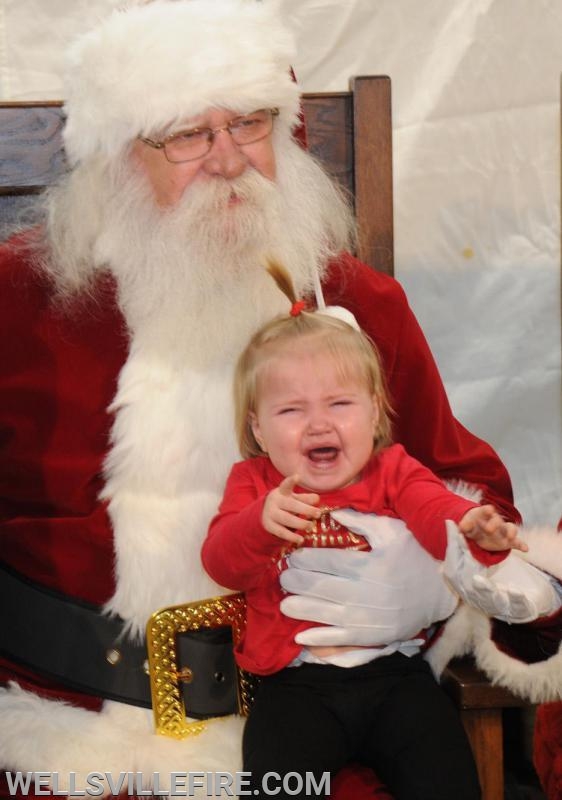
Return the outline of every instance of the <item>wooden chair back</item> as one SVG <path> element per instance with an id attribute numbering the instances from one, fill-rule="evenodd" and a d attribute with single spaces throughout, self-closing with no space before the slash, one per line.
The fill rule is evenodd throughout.
<path id="1" fill-rule="evenodd" d="M 393 274 L 393 222 L 391 109 L 390 78 L 382 76 L 355 77 L 349 92 L 305 94 L 303 100 L 309 149 L 340 182 L 354 200 L 359 232 L 357 255 L 372 267 Z M 0 102 L 0 238 L 5 238 L 13 227 L 17 218 L 32 196 L 54 182 L 66 167 L 61 135 L 64 119 L 61 101 L 46 102 Z"/>
<path id="2" fill-rule="evenodd" d="M 357 254 L 360 259 L 375 269 L 392 275 L 394 271 L 392 139 L 391 82 L 387 76 L 363 76 L 352 79 L 350 92 L 310 94 L 303 95 L 303 108 L 307 127 L 308 148 L 353 197 L 359 235 Z"/>
<path id="3" fill-rule="evenodd" d="M 62 104 L 56 101 L 50 102 L 0 102 L 0 239 L 4 239 L 9 234 L 32 197 L 54 182 L 66 167 L 61 135 L 63 123 Z"/>

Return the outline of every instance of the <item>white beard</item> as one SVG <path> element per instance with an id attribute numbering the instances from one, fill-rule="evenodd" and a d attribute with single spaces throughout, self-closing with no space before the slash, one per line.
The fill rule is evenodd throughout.
<path id="1" fill-rule="evenodd" d="M 120 374 L 117 394 L 111 408 L 116 414 L 112 434 L 112 448 L 106 463 L 106 485 L 102 498 L 107 499 L 115 533 L 117 589 L 107 608 L 125 619 L 133 634 L 142 635 L 149 615 L 156 609 L 224 593 L 203 571 L 198 554 L 210 520 L 216 512 L 229 469 L 240 457 L 235 443 L 231 383 L 235 360 L 256 328 L 276 314 L 288 312 L 288 303 L 264 269 L 266 256 L 272 256 L 289 268 L 299 294 L 309 293 L 329 248 L 323 223 L 295 219 L 303 210 L 293 192 L 285 192 L 253 171 L 230 183 L 220 179 L 190 188 L 174 210 L 157 210 L 141 178 L 128 176 L 106 204 L 103 232 L 96 240 L 95 262 L 110 268 L 117 280 L 119 302 L 131 334 L 130 355 Z M 233 191 L 243 202 L 228 205 Z"/>
<path id="2" fill-rule="evenodd" d="M 302 201 L 294 191 L 289 194 L 254 170 L 247 170 L 240 178 L 230 181 L 219 178 L 195 183 L 187 189 L 181 201 L 171 209 L 157 209 L 144 179 L 135 174 L 122 178 L 106 205 L 104 225 L 95 245 L 95 261 L 100 265 L 108 265 L 118 281 L 119 302 L 131 332 L 152 353 L 169 358 L 172 351 L 182 362 L 206 370 L 214 363 L 232 363 L 254 330 L 274 315 L 288 311 L 288 303 L 265 271 L 266 259 L 273 256 L 291 272 L 298 294 L 303 295 L 313 292 L 314 279 L 323 269 L 329 244 L 323 226 L 294 220 L 301 210 L 307 219 L 308 200 Z M 234 193 L 241 202 L 234 204 L 229 202 Z"/>

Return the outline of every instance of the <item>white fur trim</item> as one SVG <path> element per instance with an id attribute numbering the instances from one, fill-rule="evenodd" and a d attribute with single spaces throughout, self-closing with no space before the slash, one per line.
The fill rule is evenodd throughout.
<path id="1" fill-rule="evenodd" d="M 459 479 L 453 479 L 444 481 L 446 487 L 452 492 L 466 499 L 477 503 L 481 503 L 483 498 L 482 490 L 476 486 Z"/>
<path id="2" fill-rule="evenodd" d="M 477 615 L 473 620 L 474 655 L 478 667 L 483 670 L 491 681 L 504 687 L 533 704 L 562 700 L 562 645 L 556 654 L 544 661 L 532 664 L 528 664 L 510 656 L 498 649 L 491 637 L 491 621 L 483 615 Z"/>
<path id="3" fill-rule="evenodd" d="M 88 772 L 111 772 L 116 781 L 120 772 L 142 772 L 148 780 L 157 771 L 162 789 L 169 787 L 170 773 L 191 771 L 204 772 L 224 771 L 233 773 L 241 769 L 240 739 L 244 720 L 237 716 L 208 722 L 204 732 L 180 741 L 154 734 L 152 712 L 131 706 L 107 701 L 99 713 L 77 708 L 64 703 L 40 698 L 13 684 L 0 691 L 0 748 L 3 766 L 11 770 L 56 772 L 59 776 L 59 790 L 68 789 L 70 773 L 76 773 L 76 789 L 85 788 Z M 206 797 L 206 788 L 193 796 Z"/>
<path id="4" fill-rule="evenodd" d="M 529 545 L 529 551 L 525 553 L 514 551 L 516 555 L 520 557 L 542 570 L 562 581 L 562 534 L 553 527 L 542 526 L 542 527 L 520 528 L 520 536 Z"/>
<path id="5" fill-rule="evenodd" d="M 280 107 L 282 123 L 289 127 L 295 124 L 299 106 L 299 89 L 289 74 L 295 53 L 292 34 L 281 24 L 277 0 L 154 0 L 148 4 L 114 12 L 96 28 L 80 38 L 69 51 L 66 108 L 67 120 L 64 137 L 67 153 L 72 164 L 98 153 L 115 155 L 138 135 L 156 135 L 170 125 L 197 115 L 212 107 L 221 107 L 244 113 L 265 107 Z"/>
<path id="6" fill-rule="evenodd" d="M 149 616 L 161 608 L 226 593 L 224 589 L 212 581 L 203 570 L 200 559 L 200 549 L 210 521 L 219 506 L 223 486 L 231 464 L 237 459 L 231 398 L 232 369 L 222 364 L 203 373 L 175 365 L 172 352 L 165 358 L 152 358 L 133 341 L 131 354 L 120 375 L 117 395 L 112 407 L 117 412 L 112 434 L 113 446 L 106 463 L 107 481 L 103 495 L 109 501 L 109 512 L 113 523 L 116 560 L 116 591 L 107 608 L 123 618 L 134 635 L 142 636 Z"/>
<path id="7" fill-rule="evenodd" d="M 550 702 L 562 699 L 562 645 L 557 653 L 545 661 L 529 664 L 502 652 L 491 638 L 492 626 L 490 619 L 480 612 L 463 604 L 447 622 L 441 635 L 424 656 L 438 679 L 451 659 L 472 653 L 478 666 L 492 683 L 503 687 L 530 703 Z"/>
<path id="8" fill-rule="evenodd" d="M 440 635 L 435 643 L 429 648 L 424 657 L 430 665 L 434 674 L 438 679 L 449 662 L 452 658 L 470 654 L 472 647 L 472 615 L 480 613 L 462 603 L 453 615 L 446 622 Z"/>
<path id="9" fill-rule="evenodd" d="M 533 704 L 562 700 L 562 644 L 557 653 L 544 661 L 530 664 L 509 655 L 500 650 L 492 638 L 492 621 L 481 612 L 462 604 L 455 613 L 447 622 L 441 635 L 424 656 L 438 679 L 451 659 L 472 653 L 478 666 L 493 684 L 499 685 L 509 690 L 514 694 Z"/>

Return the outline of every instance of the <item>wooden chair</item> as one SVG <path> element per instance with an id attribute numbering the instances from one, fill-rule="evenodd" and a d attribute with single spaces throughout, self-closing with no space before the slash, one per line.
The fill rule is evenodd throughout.
<path id="1" fill-rule="evenodd" d="M 391 92 L 390 78 L 382 76 L 354 78 L 350 92 L 311 94 L 302 96 L 307 128 L 308 148 L 341 183 L 354 199 L 359 232 L 357 255 L 373 268 L 393 275 L 393 214 Z M 30 198 L 52 183 L 65 168 L 61 137 L 63 114 L 60 102 L 41 102 L 5 103 L 0 103 L 0 238 L 4 238 L 13 226 L 17 215 Z M 492 686 L 467 660 L 451 664 L 444 675 L 443 684 L 458 706 L 475 754 L 483 792 L 483 800 L 501 800 L 503 794 L 502 707 L 525 705 L 506 690 Z"/>

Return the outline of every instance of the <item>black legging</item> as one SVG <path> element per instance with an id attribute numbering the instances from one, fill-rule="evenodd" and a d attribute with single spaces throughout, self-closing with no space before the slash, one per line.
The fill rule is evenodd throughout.
<path id="1" fill-rule="evenodd" d="M 399 653 L 353 668 L 305 664 L 296 668 L 287 668 L 262 680 L 245 729 L 243 743 L 244 771 L 251 773 L 252 797 L 271 797 L 271 789 L 281 789 L 273 795 L 278 799 L 327 795 L 310 790 L 322 785 L 322 773 L 334 775 L 347 763 L 357 762 L 372 768 L 387 785 L 397 800 L 479 800 L 481 795 L 473 756 L 457 711 L 436 682 L 426 662 L 419 656 L 409 658 Z M 268 779 L 269 795 L 262 790 L 262 780 L 267 773 L 278 773 Z M 283 792 L 284 775 L 289 791 Z M 294 793 L 300 782 L 302 793 Z M 307 773 L 315 778 L 307 781 Z"/>

